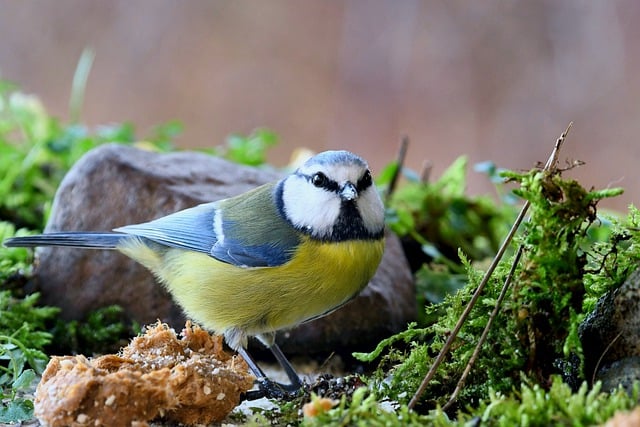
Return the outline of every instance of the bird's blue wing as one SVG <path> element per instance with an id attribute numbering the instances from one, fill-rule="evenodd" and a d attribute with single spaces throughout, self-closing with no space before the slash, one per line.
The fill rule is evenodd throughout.
<path id="1" fill-rule="evenodd" d="M 289 261 L 300 242 L 298 233 L 280 215 L 273 199 L 273 184 L 269 184 L 242 195 L 221 201 L 196 206 L 146 223 L 122 227 L 114 230 L 146 238 L 162 245 L 205 253 L 223 262 L 242 267 L 269 267 L 281 265 Z"/>
<path id="2" fill-rule="evenodd" d="M 235 265 L 253 267 L 271 267 L 281 265 L 289 261 L 300 243 L 301 235 L 296 229 L 283 218 L 278 207 L 279 191 L 282 187 L 268 184 L 238 197 L 224 200 L 219 202 L 219 209 L 215 227 L 219 234 L 218 239 L 209 253 L 215 258 Z"/>

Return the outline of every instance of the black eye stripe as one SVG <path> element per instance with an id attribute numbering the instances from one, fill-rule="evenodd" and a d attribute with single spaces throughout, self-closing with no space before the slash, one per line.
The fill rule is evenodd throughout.
<path id="1" fill-rule="evenodd" d="M 312 175 L 299 174 L 304 177 L 313 185 L 319 188 L 323 188 L 329 191 L 338 193 L 339 189 L 338 183 L 333 180 L 329 179 L 326 175 L 320 172 L 318 172 Z"/>
<path id="2" fill-rule="evenodd" d="M 356 186 L 358 193 L 359 193 L 365 190 L 372 185 L 372 179 L 371 174 L 369 170 L 367 170 L 363 176 L 359 179 Z"/>
<path id="3" fill-rule="evenodd" d="M 303 174 L 298 174 L 306 179 L 313 185 L 320 188 L 323 188 L 329 191 L 338 193 L 340 188 L 337 182 L 329 178 L 321 172 L 316 173 L 311 175 Z M 365 190 L 372 185 L 372 178 L 369 170 L 367 170 L 363 176 L 359 179 L 356 185 L 356 188 L 359 193 Z"/>

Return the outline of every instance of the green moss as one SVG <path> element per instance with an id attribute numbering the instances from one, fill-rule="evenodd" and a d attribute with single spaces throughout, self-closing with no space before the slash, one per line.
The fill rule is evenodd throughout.
<path id="1" fill-rule="evenodd" d="M 28 419 L 32 417 L 33 406 L 30 400 L 19 396 L 22 391 L 29 388 L 37 374 L 41 374 L 48 360 L 43 348 L 51 341 L 51 334 L 45 331 L 45 323 L 58 313 L 59 309 L 48 307 L 35 307 L 39 295 L 33 294 L 23 299 L 17 299 L 12 296 L 10 291 L 0 291 L 0 403 L 0 422 L 15 422 Z"/>
<path id="2" fill-rule="evenodd" d="M 590 241 L 587 231 L 596 221 L 596 204 L 601 198 L 620 193 L 590 192 L 584 189 L 574 180 L 563 180 L 559 174 L 540 171 L 534 171 L 527 174 L 513 177 L 520 180 L 521 186 L 515 193 L 531 202 L 530 219 L 524 226 L 524 235 L 521 240 L 525 248 L 525 255 L 518 271 L 511 296 L 505 305 L 505 310 L 515 321 L 514 330 L 519 342 L 519 348 L 526 357 L 522 370 L 535 378 L 536 383 L 547 384 L 551 375 L 558 372 L 558 361 L 566 358 L 572 353 L 581 355 L 581 347 L 575 331 L 582 309 L 585 295 L 584 276 L 586 272 L 587 252 Z"/>
<path id="3" fill-rule="evenodd" d="M 265 164 L 267 160 L 267 150 L 278 143 L 278 136 L 274 132 L 263 128 L 255 130 L 249 135 L 232 134 L 227 137 L 224 145 L 209 151 L 216 155 L 220 156 L 236 163 L 252 166 L 260 166 Z"/>
<path id="4" fill-rule="evenodd" d="M 355 391 L 350 403 L 343 397 L 336 407 L 327 411 L 321 412 L 316 416 L 304 418 L 302 425 L 307 427 L 324 426 L 403 426 L 412 426 L 437 425 L 431 417 L 422 416 L 412 411 L 408 410 L 406 406 L 395 408 L 391 405 L 380 401 L 370 392 L 365 388 L 361 388 Z"/>
<path id="5" fill-rule="evenodd" d="M 553 377 L 549 388 L 533 385 L 525 380 L 510 393 L 501 393 L 490 390 L 486 398 L 476 407 L 458 411 L 453 417 L 437 408 L 423 414 L 409 410 L 406 405 L 398 405 L 379 397 L 364 388 L 356 391 L 351 402 L 342 399 L 336 407 L 303 420 L 302 426 L 385 426 L 389 427 L 412 426 L 456 426 L 463 427 L 480 425 L 489 427 L 496 426 L 512 427 L 517 426 L 529 427 L 564 426 L 572 425 L 579 426 L 602 425 L 618 411 L 626 411 L 634 407 L 638 400 L 638 386 L 631 396 L 621 389 L 611 393 L 601 392 L 599 383 L 590 389 L 584 384 L 575 392 L 558 377 Z"/>
<path id="6" fill-rule="evenodd" d="M 534 426 L 567 425 L 581 426 L 602 425 L 617 412 L 628 410 L 637 405 L 639 395 L 637 387 L 631 396 L 621 388 L 612 393 L 605 393 L 601 392 L 599 383 L 590 389 L 584 382 L 578 390 L 574 391 L 558 377 L 552 377 L 549 389 L 536 384 L 532 385 L 525 381 L 517 392 L 507 395 L 491 391 L 487 400 L 483 401 L 476 411 L 485 426 Z"/>
<path id="7" fill-rule="evenodd" d="M 31 271 L 32 257 L 32 251 L 25 248 L 7 248 L 0 244 L 0 289 L 7 289 L 16 286 L 22 286 L 19 282 L 19 277 L 23 274 L 27 274 Z M 0 221 L 0 243 L 11 237 L 29 235 L 29 231 L 25 229 L 16 230 L 16 227 L 11 222 Z"/>
<path id="8" fill-rule="evenodd" d="M 51 331 L 54 336 L 53 344 L 47 347 L 47 351 L 52 354 L 99 354 L 116 353 L 130 341 L 131 337 L 138 335 L 142 330 L 141 325 L 128 319 L 122 307 L 117 305 L 113 305 L 99 308 L 89 313 L 85 318 L 78 320 L 62 320 L 58 319 Z"/>

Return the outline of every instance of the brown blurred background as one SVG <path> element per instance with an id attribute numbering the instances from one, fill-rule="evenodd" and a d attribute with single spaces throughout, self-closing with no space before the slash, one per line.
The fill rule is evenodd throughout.
<path id="1" fill-rule="evenodd" d="M 624 186 L 626 194 L 604 205 L 622 210 L 639 199 L 640 117 L 640 3 L 633 1 L 544 1 L 292 0 L 196 0 L 22 1 L 0 0 L 0 76 L 18 83 L 25 91 L 39 95 L 51 113 L 67 120 L 71 79 L 83 48 L 91 47 L 96 55 L 88 83 L 82 120 L 91 125 L 131 120 L 143 136 L 153 125 L 177 118 L 186 128 L 177 143 L 184 148 L 220 145 L 229 133 L 247 133 L 262 125 L 279 133 L 282 143 L 270 153 L 272 163 L 284 166 L 294 147 L 350 149 L 365 156 L 376 170 L 395 157 L 400 136 L 410 136 L 409 166 L 419 169 L 425 159 L 433 163 L 435 177 L 459 155 L 468 154 L 471 164 L 489 159 L 506 168 L 528 168 L 546 158 L 555 140 L 571 120 L 575 123 L 562 157 L 587 161 L 587 165 L 572 173 L 587 187 Z M 469 188 L 471 194 L 490 191 L 489 180 L 471 170 Z"/>

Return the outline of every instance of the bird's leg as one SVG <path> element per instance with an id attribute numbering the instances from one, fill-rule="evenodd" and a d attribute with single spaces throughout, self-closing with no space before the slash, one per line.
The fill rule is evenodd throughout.
<path id="1" fill-rule="evenodd" d="M 268 379 L 262 370 L 248 353 L 244 347 L 239 347 L 238 352 L 243 358 L 246 362 L 258 382 L 261 382 Z"/>
<path id="2" fill-rule="evenodd" d="M 246 362 L 255 377 L 259 385 L 259 390 L 251 390 L 244 394 L 244 400 L 255 400 L 266 396 L 267 394 L 264 389 L 266 384 L 271 382 L 266 376 L 262 370 L 255 361 L 249 354 L 244 347 L 239 347 L 238 352 L 243 358 Z"/>
<path id="3" fill-rule="evenodd" d="M 277 344 L 273 343 L 269 348 L 286 374 L 291 384 L 282 387 L 289 391 L 293 391 L 301 389 L 303 385 L 297 373 L 291 364 L 285 356 Z"/>

